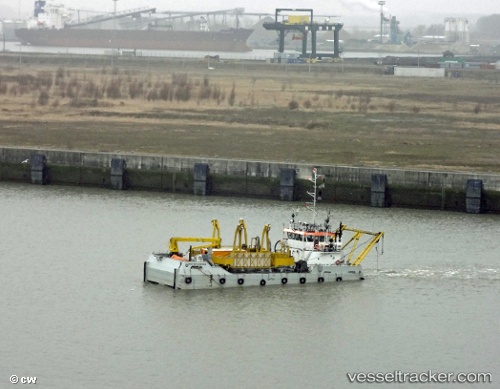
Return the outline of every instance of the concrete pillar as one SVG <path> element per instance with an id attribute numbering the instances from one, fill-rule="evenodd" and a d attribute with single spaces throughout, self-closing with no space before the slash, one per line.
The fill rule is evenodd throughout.
<path id="1" fill-rule="evenodd" d="M 196 163 L 194 167 L 194 181 L 193 190 L 195 195 L 199 195 L 204 196 L 209 194 L 209 165 L 205 163 Z"/>
<path id="2" fill-rule="evenodd" d="M 42 185 L 46 184 L 47 178 L 47 172 L 46 159 L 45 155 L 41 154 L 33 154 L 31 161 L 31 183 L 34 184 Z"/>
<path id="3" fill-rule="evenodd" d="M 126 163 L 125 159 L 113 158 L 111 161 L 111 171 L 110 176 L 112 189 L 121 190 L 125 188 L 125 175 Z"/>
<path id="4" fill-rule="evenodd" d="M 295 181 L 296 173 L 295 169 L 285 168 L 280 170 L 280 199 L 283 201 L 295 201 Z"/>
<path id="5" fill-rule="evenodd" d="M 285 44 L 284 39 L 285 41 L 285 30 L 281 29 L 279 32 L 279 45 L 278 52 L 280 53 L 284 53 Z M 281 64 L 281 57 L 280 55 L 279 61 Z"/>
<path id="6" fill-rule="evenodd" d="M 313 29 L 312 31 L 311 29 L 311 57 L 314 58 L 316 57 L 316 52 L 317 46 L 316 48 L 317 42 L 317 38 L 316 40 L 317 34 L 317 30 Z"/>
<path id="7" fill-rule="evenodd" d="M 307 46 L 308 32 L 309 31 L 305 30 L 301 33 L 303 34 L 302 47 L 302 56 L 305 58 L 307 55 Z"/>
<path id="8" fill-rule="evenodd" d="M 339 41 L 340 43 L 339 34 L 340 30 L 342 27 L 342 25 L 336 25 L 334 29 L 334 58 L 339 58 L 340 56 L 340 48 Z"/>
<path id="9" fill-rule="evenodd" d="M 477 214 L 482 212 L 483 208 L 482 199 L 483 181 L 476 179 L 468 179 L 466 186 L 466 213 L 473 213 Z"/>
<path id="10" fill-rule="evenodd" d="M 387 174 L 371 174 L 371 207 L 386 207 L 388 203 L 386 198 L 387 188 Z"/>

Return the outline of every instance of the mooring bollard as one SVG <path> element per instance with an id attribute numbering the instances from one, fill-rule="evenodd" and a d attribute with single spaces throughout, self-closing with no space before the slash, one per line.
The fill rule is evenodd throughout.
<path id="1" fill-rule="evenodd" d="M 31 162 L 31 183 L 34 184 L 42 185 L 46 184 L 47 178 L 47 170 L 46 159 L 45 155 L 41 154 L 33 154 Z"/>
<path id="2" fill-rule="evenodd" d="M 371 207 L 385 207 L 389 204 L 386 197 L 387 189 L 387 174 L 371 174 Z"/>
<path id="3" fill-rule="evenodd" d="M 296 173 L 295 169 L 285 168 L 280 170 L 280 199 L 283 201 L 295 201 L 295 183 Z"/>
<path id="4" fill-rule="evenodd" d="M 205 163 L 196 163 L 194 166 L 194 174 L 193 191 L 195 195 L 199 195 L 204 196 L 209 194 L 209 165 Z"/>
<path id="5" fill-rule="evenodd" d="M 483 208 L 482 200 L 483 182 L 482 180 L 474 179 L 467 179 L 466 190 L 466 213 L 473 213 L 477 214 L 482 212 Z"/>
<path id="6" fill-rule="evenodd" d="M 126 163 L 125 159 L 113 158 L 111 161 L 111 171 L 110 176 L 111 184 L 112 188 L 116 190 L 120 190 L 124 189 L 125 185 L 125 175 Z"/>

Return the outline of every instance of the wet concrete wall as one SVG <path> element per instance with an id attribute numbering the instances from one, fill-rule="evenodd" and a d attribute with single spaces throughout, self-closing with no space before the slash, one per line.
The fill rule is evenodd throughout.
<path id="1" fill-rule="evenodd" d="M 312 175 L 313 164 L 285 163 L 262 161 L 234 160 L 173 156 L 138 155 L 10 148 L 0 148 L 0 180 L 9 181 L 31 182 L 32 162 L 37 154 L 45 156 L 46 170 L 45 184 L 67 184 L 108 188 L 116 187 L 112 181 L 112 161 L 118 159 L 125 160 L 122 189 L 151 190 L 186 193 L 195 193 L 195 164 L 206 164 L 209 179 L 204 194 L 268 198 L 277 199 L 283 198 L 309 201 L 307 191 L 311 189 L 311 183 L 306 179 Z M 377 204 L 388 206 L 466 211 L 467 180 L 480 180 L 482 184 L 481 210 L 487 212 L 500 212 L 500 175 L 355 167 L 327 165 L 315 165 L 319 175 L 324 176 L 325 187 L 320 194 L 323 202 L 373 205 L 373 176 L 382 177 L 386 187 L 384 193 L 377 189 Z M 281 171 L 295 170 L 295 182 L 291 194 L 284 197 L 280 184 Z"/>

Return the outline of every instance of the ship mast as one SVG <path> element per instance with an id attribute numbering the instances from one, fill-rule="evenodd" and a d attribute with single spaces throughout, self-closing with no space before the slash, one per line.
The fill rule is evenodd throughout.
<path id="1" fill-rule="evenodd" d="M 315 225 L 315 218 L 317 214 L 316 209 L 316 202 L 321 201 L 321 189 L 318 196 L 316 190 L 325 188 L 325 181 L 324 183 L 325 177 L 322 175 L 318 175 L 316 166 L 312 171 L 313 174 L 312 177 L 307 177 L 307 179 L 313 183 L 313 191 L 311 192 L 307 191 L 307 194 L 312 197 L 312 201 L 306 202 L 306 208 L 313 212 L 313 225 Z M 319 177 L 322 182 L 320 185 L 317 185 L 317 180 Z"/>
<path id="2" fill-rule="evenodd" d="M 308 177 L 308 180 L 312 182 L 313 184 L 313 191 L 311 192 L 307 191 L 307 194 L 312 197 L 312 202 L 306 202 L 306 208 L 313 212 L 313 224 L 315 224 L 315 218 L 317 213 L 315 208 L 317 199 L 316 195 L 317 189 L 317 170 L 315 166 L 312 171 L 313 172 L 313 176 L 312 177 Z"/>

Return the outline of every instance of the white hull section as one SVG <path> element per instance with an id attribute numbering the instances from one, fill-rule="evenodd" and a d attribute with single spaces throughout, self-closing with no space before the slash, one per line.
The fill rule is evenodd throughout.
<path id="1" fill-rule="evenodd" d="M 297 272 L 292 268 L 281 268 L 272 270 L 246 271 L 232 273 L 217 265 L 213 265 L 200 258 L 189 261 L 180 261 L 176 259 L 172 259 L 165 254 L 151 254 L 149 258 L 144 264 L 144 281 L 165 285 L 177 289 L 206 289 L 236 287 L 303 284 L 348 281 L 358 281 L 364 279 L 361 266 L 350 266 L 346 264 L 331 264 L 331 257 L 328 264 L 321 264 L 319 260 L 309 264 L 308 272 Z"/>

